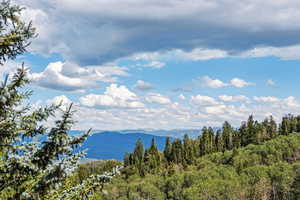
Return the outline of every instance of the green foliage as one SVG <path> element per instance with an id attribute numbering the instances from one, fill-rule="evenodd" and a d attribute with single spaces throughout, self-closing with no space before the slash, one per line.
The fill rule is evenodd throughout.
<path id="1" fill-rule="evenodd" d="M 82 178 L 78 187 L 77 179 L 78 175 L 70 176 L 64 184 L 65 188 L 55 196 L 48 199 L 56 199 L 64 194 L 73 194 L 64 197 L 64 199 L 74 199 L 129 200 L 146 200 L 150 199 L 183 200 L 207 200 L 211 199 L 218 200 L 245 200 L 250 199 L 273 200 L 299 200 L 300 170 L 300 134 L 291 134 L 287 136 L 280 136 L 276 138 L 258 145 L 252 144 L 242 148 L 237 148 L 221 152 L 212 153 L 196 158 L 192 164 L 187 164 L 184 168 L 181 163 L 175 163 L 164 160 L 160 160 L 160 164 L 155 171 L 147 167 L 151 166 L 148 162 L 153 154 L 160 153 L 157 149 L 154 140 L 149 148 L 144 151 L 144 160 L 145 174 L 141 176 L 138 168 L 133 165 L 129 165 L 121 170 L 121 174 L 115 176 L 107 182 L 102 182 L 94 177 Z M 77 173 L 99 174 L 110 167 L 117 166 L 119 163 L 115 161 L 101 161 L 91 163 L 83 164 Z M 186 144 L 192 141 L 186 136 L 181 145 L 184 153 Z M 138 142 L 136 146 L 140 150 L 142 145 Z M 85 175 L 81 177 L 86 177 L 89 175 Z"/>
<path id="2" fill-rule="evenodd" d="M 138 172 L 128 175 L 126 171 L 130 166 L 125 168 L 122 176 L 118 177 L 117 182 L 113 181 L 104 187 L 106 194 L 102 193 L 98 195 L 105 199 L 150 199 L 205 200 L 211 199 L 222 200 L 226 199 L 233 200 L 259 199 L 266 200 L 283 200 L 287 199 L 294 200 L 299 199 L 300 144 L 300 134 L 290 134 L 287 136 L 280 136 L 276 138 L 258 145 L 251 144 L 242 148 L 237 148 L 221 152 L 209 153 L 203 156 L 196 158 L 192 164 L 188 164 L 183 169 L 181 163 L 162 161 L 161 166 L 156 172 L 150 172 L 141 177 Z M 184 152 L 186 148 L 182 147 L 192 141 L 186 136 L 183 140 L 183 144 L 178 140 L 173 142 L 172 147 L 177 145 Z M 176 156 L 181 153 L 175 153 Z"/>
<path id="3" fill-rule="evenodd" d="M 82 152 L 74 153 L 75 148 L 84 141 L 89 134 L 88 132 L 78 137 L 71 137 L 68 133 L 73 123 L 71 105 L 67 110 L 63 111 L 61 119 L 57 120 L 54 127 L 49 130 L 44 124 L 58 110 L 59 106 L 51 106 L 34 110 L 28 105 L 24 105 L 24 101 L 32 93 L 23 90 L 23 88 L 28 82 L 25 68 L 20 68 L 15 74 L 10 81 L 6 79 L 2 84 L 0 88 L 1 99 L 0 108 L 0 151 L 1 155 L 0 166 L 0 172 L 1 176 L 0 183 L 0 195 L 9 192 L 15 199 L 24 198 L 38 199 L 49 192 L 60 184 L 75 168 L 78 160 L 83 154 Z M 42 142 L 36 142 L 35 136 L 47 136 L 48 139 Z"/>
<path id="4" fill-rule="evenodd" d="M 86 138 L 89 134 L 89 132 L 77 137 L 70 136 L 68 133 L 74 122 L 72 119 L 73 112 L 71 104 L 66 110 L 60 110 L 60 105 L 55 105 L 33 109 L 30 104 L 25 106 L 25 101 L 29 98 L 32 92 L 25 89 L 29 82 L 27 75 L 27 70 L 22 66 L 10 79 L 7 75 L 0 85 L 0 199 L 42 199 L 47 194 L 53 192 L 60 187 L 62 182 L 73 172 L 84 152 L 75 153 L 77 148 Z M 35 37 L 34 29 L 30 23 L 26 23 L 19 18 L 23 9 L 17 5 L 12 5 L 9 0 L 0 2 L 0 64 L 5 64 L 6 59 L 14 59 L 16 56 L 25 52 L 31 38 Z M 57 112 L 61 112 L 61 118 L 55 121 L 55 125 L 51 128 L 45 126 L 51 117 L 54 117 Z M 36 137 L 47 138 L 41 142 Z"/>
<path id="5" fill-rule="evenodd" d="M 9 0 L 5 0 L 0 3 L 0 64 L 4 64 L 7 59 L 14 59 L 18 55 L 24 53 L 26 49 L 30 43 L 30 39 L 36 36 L 35 30 L 32 26 L 31 22 L 26 23 L 20 19 L 20 15 L 23 8 L 17 5 L 12 5 Z"/>

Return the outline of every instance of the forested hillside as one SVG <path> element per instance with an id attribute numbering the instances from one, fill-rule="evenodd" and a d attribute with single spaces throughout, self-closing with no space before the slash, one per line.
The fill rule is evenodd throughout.
<path id="1" fill-rule="evenodd" d="M 138 139 L 134 152 L 125 155 L 123 166 L 119 173 L 102 175 L 106 171 L 112 171 L 117 166 L 122 166 L 122 163 L 114 161 L 103 161 L 82 165 L 74 176 L 67 181 L 65 191 L 73 191 L 72 185 L 82 183 L 82 187 L 78 191 L 77 195 L 65 195 L 66 199 L 75 199 L 84 196 L 90 199 L 128 199 L 132 200 L 139 199 L 173 199 L 177 200 L 240 199 L 264 199 L 269 200 L 300 199 L 300 146 L 299 121 L 300 117 L 289 115 L 283 118 L 282 122 L 278 127 L 272 117 L 261 122 L 254 121 L 252 116 L 237 129 L 233 128 L 229 123 L 225 122 L 223 128 L 216 133 L 210 128 L 203 128 L 203 134 L 194 140 L 186 137 L 182 140 L 166 141 L 165 151 L 161 152 L 156 148 L 155 139 L 149 148 L 144 149 L 142 142 Z M 96 187 L 86 181 L 94 180 L 97 174 L 102 174 Z"/>

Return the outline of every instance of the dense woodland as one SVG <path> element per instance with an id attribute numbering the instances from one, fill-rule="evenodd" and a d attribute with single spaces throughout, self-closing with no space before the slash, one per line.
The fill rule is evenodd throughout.
<path id="1" fill-rule="evenodd" d="M 255 121 L 252 116 L 238 128 L 232 127 L 228 122 L 224 123 L 222 129 L 215 132 L 212 128 L 204 127 L 201 133 L 197 139 L 190 139 L 187 135 L 181 140 L 168 138 L 163 153 L 158 150 L 154 140 L 149 148 L 145 150 L 141 140 L 137 141 L 133 152 L 125 154 L 123 162 L 115 161 L 99 161 L 79 165 L 79 161 L 85 154 L 77 149 L 89 135 L 89 131 L 77 137 L 68 134 L 74 123 L 72 116 L 74 112 L 71 105 L 63 111 L 60 104 L 37 108 L 32 107 L 28 101 L 32 93 L 27 87 L 30 82 L 26 69 L 23 65 L 11 76 L 5 76 L 0 85 L 0 200 L 55 200 L 59 199 L 72 200 L 181 200 L 242 200 L 246 199 L 277 200 L 300 200 L 300 116 L 286 115 L 278 126 L 272 117 L 261 122 Z M 24 52 L 36 34 L 32 24 L 23 22 L 20 17 L 23 8 L 17 5 L 12 5 L 10 1 L 1 1 L 0 6 L 0 67 Z M 52 127 L 44 126 L 52 116 L 56 121 Z M 41 135 L 48 139 L 41 141 L 35 139 Z"/>
<path id="2" fill-rule="evenodd" d="M 115 199 L 132 200 L 153 199 L 186 200 L 203 200 L 214 199 L 219 200 L 230 199 L 234 200 L 239 199 L 283 200 L 287 199 L 295 200 L 300 199 L 300 136 L 298 132 L 300 116 L 286 115 L 278 126 L 271 117 L 261 122 L 254 121 L 252 116 L 237 129 L 233 128 L 227 121 L 222 128 L 215 133 L 212 128 L 203 127 L 203 133 L 196 139 L 189 139 L 187 135 L 181 140 L 177 139 L 172 142 L 170 138 L 166 140 L 166 145 L 163 152 L 157 150 L 154 139 L 149 149 L 144 149 L 142 142 L 138 140 L 134 151 L 125 155 L 123 163 L 116 161 L 99 161 L 81 165 L 77 171 L 68 179 L 62 191 L 68 191 L 80 182 L 83 186 L 76 195 L 66 195 L 67 199 L 81 199 L 83 195 L 88 199 Z M 107 171 L 111 171 L 115 166 L 124 166 L 118 174 L 108 179 L 95 187 L 90 183 L 84 182 L 97 174 L 102 174 Z M 60 195 L 49 198 L 56 198 Z"/>
<path id="3" fill-rule="evenodd" d="M 260 144 L 264 142 L 275 138 L 281 135 L 287 135 L 296 132 L 300 132 L 300 116 L 295 117 L 290 114 L 282 118 L 282 121 L 278 127 L 272 116 L 266 118 L 263 122 L 259 122 L 253 119 L 253 115 L 249 116 L 248 120 L 242 123 L 238 130 L 232 127 L 229 122 L 225 122 L 220 130 L 215 131 L 210 127 L 204 127 L 201 134 L 194 140 L 185 135 L 183 140 L 177 139 L 171 142 L 170 138 L 167 138 L 165 148 L 161 154 L 156 147 L 154 139 L 152 141 L 151 147 L 145 150 L 141 141 L 137 141 L 136 146 L 133 153 L 126 154 L 124 160 L 124 166 L 134 166 L 138 169 L 141 176 L 154 170 L 159 166 L 161 162 L 173 163 L 182 165 L 184 167 L 187 165 L 193 164 L 197 158 L 212 153 L 235 149 L 246 146 L 250 144 Z"/>

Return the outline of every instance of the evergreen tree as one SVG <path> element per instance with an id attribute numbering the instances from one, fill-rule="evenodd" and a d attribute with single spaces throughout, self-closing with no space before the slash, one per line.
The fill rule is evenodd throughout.
<path id="1" fill-rule="evenodd" d="M 155 141 L 155 140 L 156 139 L 152 138 L 151 144 L 149 148 L 145 153 L 145 158 L 146 156 L 146 154 L 149 158 L 144 162 L 148 162 L 147 165 L 148 165 L 150 169 L 157 169 L 160 165 L 161 161 L 161 157 L 158 149 L 157 148 Z M 147 151 L 147 154 L 146 153 Z"/>
<path id="2" fill-rule="evenodd" d="M 52 106 L 33 110 L 29 105 L 24 107 L 24 100 L 29 97 L 31 93 L 22 90 L 24 86 L 28 83 L 26 72 L 24 68 L 20 68 L 13 77 L 11 81 L 6 79 L 2 84 L 0 88 L 0 95 L 1 99 L 0 108 L 0 156 L 1 154 L 0 169 L 1 178 L 0 181 L 0 190 L 14 190 L 14 199 L 26 198 L 37 199 L 51 191 L 54 187 L 58 187 L 61 182 L 74 170 L 78 163 L 78 159 L 83 156 L 82 152 L 74 154 L 76 147 L 82 143 L 90 133 L 86 133 L 79 137 L 70 136 L 68 132 L 74 122 L 72 118 L 73 113 L 71 105 L 62 115 L 62 119 L 56 121 L 56 125 L 49 131 L 43 124 L 47 121 L 49 117 L 54 115 L 59 106 Z M 35 136 L 47 136 L 46 141 L 36 143 Z"/>
<path id="3" fill-rule="evenodd" d="M 172 146 L 171 142 L 170 137 L 167 137 L 166 140 L 166 142 L 164 150 L 164 156 L 167 161 L 167 162 L 171 162 L 172 158 Z"/>
<path id="4" fill-rule="evenodd" d="M 140 175 L 144 175 L 144 171 L 145 173 L 143 166 L 144 168 L 144 156 L 145 152 L 144 151 L 144 147 L 142 142 L 140 138 L 139 140 L 137 140 L 135 148 L 133 154 L 133 162 L 135 166 L 139 171 Z"/>
<path id="5" fill-rule="evenodd" d="M 130 165 L 130 155 L 127 151 L 124 156 L 124 167 L 126 167 Z"/>
<path id="6" fill-rule="evenodd" d="M 288 117 L 283 117 L 282 120 L 279 130 L 279 134 L 282 135 L 288 135 L 289 131 L 289 121 Z"/>
<path id="7" fill-rule="evenodd" d="M 70 136 L 68 133 L 74 122 L 72 118 L 73 113 L 71 104 L 65 111 L 62 111 L 62 117 L 56 121 L 54 128 L 46 128 L 45 123 L 59 111 L 61 105 L 54 105 L 34 110 L 30 105 L 25 105 L 25 101 L 29 98 L 32 93 L 31 91 L 26 91 L 24 87 L 28 85 L 29 81 L 26 68 L 20 67 L 11 78 L 7 76 L 2 82 L 0 86 L 0 195 L 6 194 L 7 199 L 44 199 L 44 195 L 53 192 L 55 188 L 58 188 L 68 175 L 76 168 L 78 161 L 82 156 L 84 152 L 79 152 L 75 149 L 89 136 L 89 132 L 77 137 Z M 19 6 L 11 4 L 9 0 L 0 2 L 0 64 L 5 64 L 6 59 L 14 59 L 16 56 L 25 52 L 31 38 L 35 37 L 35 33 L 31 23 L 27 24 L 21 20 L 20 15 L 23 9 Z M 36 139 L 41 136 L 44 138 L 42 142 Z"/>
<path id="8" fill-rule="evenodd" d="M 215 147 L 214 143 L 215 137 L 214 131 L 210 126 L 208 129 L 208 134 L 207 149 L 207 153 L 210 153 L 215 152 Z"/>
<path id="9" fill-rule="evenodd" d="M 277 125 L 272 116 L 269 116 L 271 117 L 265 119 L 262 123 L 265 128 L 267 133 L 267 137 L 266 137 L 268 140 L 273 138 L 276 137 L 277 133 Z"/>
<path id="10" fill-rule="evenodd" d="M 200 156 L 201 156 L 205 155 L 208 151 L 208 149 L 207 145 L 209 138 L 209 134 L 208 129 L 207 127 L 203 127 L 202 129 L 202 133 L 200 137 L 199 135 L 199 142 Z"/>
<path id="11" fill-rule="evenodd" d="M 135 146 L 134 153 L 133 151 L 133 155 L 134 159 L 133 157 L 135 163 L 141 163 L 143 161 L 144 157 L 144 147 L 142 142 L 141 139 L 138 139 Z"/>
<path id="12" fill-rule="evenodd" d="M 183 143 L 183 148 L 184 160 L 185 160 L 187 164 L 192 164 L 194 162 L 195 156 L 195 152 L 193 144 L 193 142 L 186 133 L 184 136 Z"/>
<path id="13" fill-rule="evenodd" d="M 183 148 L 182 143 L 180 139 L 176 139 L 172 144 L 171 158 L 171 162 L 172 161 L 175 163 L 179 164 L 179 163 L 183 164 L 184 163 L 183 160 Z"/>
<path id="14" fill-rule="evenodd" d="M 256 120 L 255 125 L 255 129 L 256 135 L 255 133 L 256 137 L 254 144 L 255 142 L 255 144 L 259 144 L 267 140 L 268 138 L 267 128 L 262 124 L 264 123 L 258 123 Z"/>
<path id="15" fill-rule="evenodd" d="M 299 134 L 300 130 L 300 116 L 299 114 L 296 118 L 296 132 L 298 132 Z"/>
<path id="16" fill-rule="evenodd" d="M 253 115 L 250 115 L 247 121 L 246 126 L 247 124 L 246 135 L 246 145 L 256 143 L 257 137 L 256 133 L 255 122 L 253 118 Z"/>
<path id="17" fill-rule="evenodd" d="M 215 143 L 216 151 L 219 152 L 223 152 L 224 148 L 224 143 L 222 137 L 222 132 L 219 128 L 219 130 L 217 130 L 215 139 Z"/>
<path id="18" fill-rule="evenodd" d="M 242 123 L 239 129 L 240 140 L 241 142 L 241 146 L 246 146 L 248 144 L 247 137 L 247 127 L 246 122 L 242 122 Z"/>
<path id="19" fill-rule="evenodd" d="M 20 15 L 23 8 L 17 5 L 12 5 L 9 0 L 5 0 L 0 3 L 0 64 L 4 64 L 7 59 L 14 59 L 18 55 L 23 53 L 26 51 L 26 47 L 30 44 L 31 39 L 36 36 L 35 31 L 31 23 L 26 23 L 20 19 Z"/>
<path id="20" fill-rule="evenodd" d="M 235 130 L 233 133 L 233 147 L 236 148 L 237 148 L 241 147 L 241 138 L 239 130 Z"/>
<path id="21" fill-rule="evenodd" d="M 224 148 L 227 150 L 229 150 L 233 148 L 233 131 L 234 131 L 230 124 L 226 121 L 225 122 L 223 125 L 222 130 L 222 135 L 224 143 Z"/>

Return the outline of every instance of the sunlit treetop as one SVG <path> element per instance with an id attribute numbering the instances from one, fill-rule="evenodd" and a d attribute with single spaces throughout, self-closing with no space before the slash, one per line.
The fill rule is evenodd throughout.
<path id="1" fill-rule="evenodd" d="M 6 0 L 0 3 L 0 64 L 2 64 L 8 59 L 14 59 L 18 55 L 26 52 L 26 47 L 28 47 L 30 43 L 30 39 L 36 36 L 35 31 L 35 27 L 34 29 L 31 22 L 27 23 L 22 20 L 20 16 L 21 12 L 24 8 L 17 5 L 12 5 L 11 2 Z"/>

